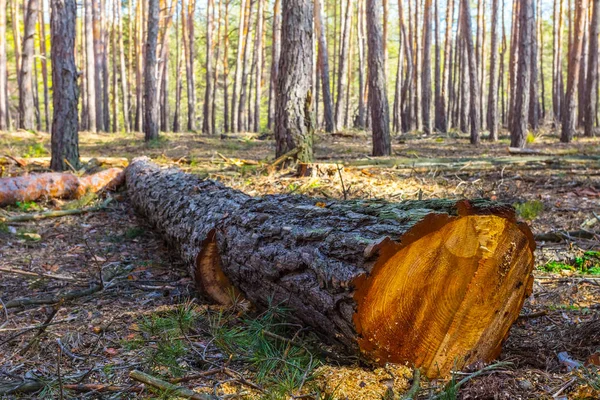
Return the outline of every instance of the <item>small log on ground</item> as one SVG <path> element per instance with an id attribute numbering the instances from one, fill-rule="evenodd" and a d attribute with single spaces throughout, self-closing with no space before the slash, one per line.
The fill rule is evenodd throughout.
<path id="1" fill-rule="evenodd" d="M 430 200 L 395 203 L 373 200 L 335 201 L 314 199 L 300 196 L 278 195 L 254 198 L 216 182 L 199 178 L 175 169 L 162 169 L 144 157 L 133 161 L 126 171 L 128 191 L 134 205 L 175 247 L 186 262 L 201 291 L 218 302 L 228 303 L 234 289 L 259 308 L 267 307 L 270 300 L 290 308 L 292 317 L 312 327 L 326 339 L 377 362 L 407 362 L 422 368 L 427 376 L 445 375 L 455 366 L 459 368 L 478 360 L 489 361 L 497 357 L 511 325 L 518 317 L 525 298 L 531 293 L 534 241 L 528 226 L 516 222 L 513 207 L 484 200 Z"/>
<path id="2" fill-rule="evenodd" d="M 68 199 L 79 198 L 89 192 L 97 192 L 103 189 L 113 190 L 124 183 L 124 174 L 121 168 L 111 168 L 92 175 L 81 177 L 67 173 L 49 173 L 26 175 L 17 177 L 5 178 L 0 178 L 0 206 L 12 205 L 21 202 L 34 201 L 44 197 L 53 198 L 63 198 Z"/>

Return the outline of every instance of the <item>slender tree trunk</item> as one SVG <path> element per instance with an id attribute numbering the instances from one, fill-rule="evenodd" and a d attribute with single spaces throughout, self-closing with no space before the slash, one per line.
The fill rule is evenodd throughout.
<path id="1" fill-rule="evenodd" d="M 577 91 L 577 119 L 576 126 L 579 128 L 584 126 L 586 91 L 585 87 L 587 80 L 587 65 L 589 57 L 588 52 L 589 31 L 588 12 L 586 12 L 583 23 L 584 25 L 582 43 L 582 48 L 580 56 L 580 64 L 579 81 Z M 592 0 L 588 0 L 590 3 Z"/>
<path id="2" fill-rule="evenodd" d="M 255 53 L 256 57 L 255 86 L 254 113 L 254 132 L 260 132 L 260 113 L 262 94 L 262 65 L 263 61 L 262 54 L 263 54 L 262 49 L 264 13 L 264 0 L 258 0 L 258 9 L 256 30 L 255 39 Z"/>
<path id="3" fill-rule="evenodd" d="M 40 0 L 41 8 L 39 16 L 39 41 L 40 55 L 44 93 L 44 112 L 45 128 L 47 132 L 51 132 L 51 123 L 49 105 L 49 96 L 48 75 L 47 60 L 48 56 L 46 48 L 46 41 L 45 0 Z"/>
<path id="4" fill-rule="evenodd" d="M 117 39 L 118 41 L 117 32 L 117 8 L 122 5 L 117 5 L 118 0 L 112 0 L 112 23 L 110 36 L 111 40 L 112 60 L 112 78 L 113 86 L 112 109 L 112 119 L 113 127 L 112 131 L 116 133 L 119 131 L 119 122 L 118 109 L 119 97 L 118 92 L 119 88 L 118 79 L 119 61 L 118 59 L 119 55 L 117 51 Z"/>
<path id="5" fill-rule="evenodd" d="M 403 47 L 404 25 L 402 7 L 402 2 L 398 1 L 399 11 L 399 17 L 400 29 L 398 53 L 398 57 L 395 88 L 393 111 L 393 129 L 395 133 L 402 133 L 402 107 L 403 103 L 402 92 L 402 65 L 404 61 L 404 51 Z"/>
<path id="6" fill-rule="evenodd" d="M 213 51 L 213 18 L 214 0 L 208 0 L 207 5 L 207 22 L 206 45 L 206 57 L 205 68 L 206 72 L 205 83 L 205 91 L 203 113 L 203 119 L 202 132 L 211 136 L 214 133 L 212 127 L 212 107 L 211 107 L 213 95 Z"/>
<path id="7" fill-rule="evenodd" d="M 477 69 L 478 83 L 483 81 L 482 69 L 484 56 L 483 55 L 483 45 L 485 37 L 484 34 L 485 30 L 484 19 L 484 14 L 485 0 L 477 0 L 477 23 L 476 34 L 475 49 Z M 480 117 L 484 115 L 483 112 L 483 103 L 481 97 L 477 101 L 477 106 L 479 109 L 479 113 Z M 481 128 L 482 125 L 480 121 L 477 125 Z M 478 93 L 482 94 L 481 93 L 478 89 Z"/>
<path id="8" fill-rule="evenodd" d="M 562 121 L 561 142 L 567 143 L 571 142 L 576 130 L 576 100 L 575 96 L 578 85 L 579 78 L 580 62 L 583 38 L 583 31 L 585 27 L 585 16 L 587 12 L 588 4 L 588 0 L 575 0 L 576 5 L 574 26 L 573 43 L 570 49 L 568 69 L 567 90 L 565 100 L 565 106 Z"/>
<path id="9" fill-rule="evenodd" d="M 38 61 L 40 57 L 38 50 L 34 47 L 33 70 L 33 93 L 34 103 L 35 117 L 36 123 L 35 128 L 38 132 L 42 130 L 41 117 L 40 103 L 39 98 L 39 82 L 38 65 Z"/>
<path id="10" fill-rule="evenodd" d="M 126 132 L 130 132 L 131 129 L 129 115 L 130 111 L 129 108 L 129 91 L 127 83 L 127 72 L 123 39 L 122 14 L 122 6 L 120 0 L 114 0 L 117 2 L 116 11 L 117 9 L 118 29 L 119 56 L 121 87 L 121 93 L 123 110 L 124 126 Z M 114 118 L 116 118 L 115 114 Z"/>
<path id="11" fill-rule="evenodd" d="M 109 94 L 110 89 L 109 70 L 108 60 L 109 48 L 109 41 L 106 14 L 106 0 L 101 0 L 101 9 L 102 7 L 101 16 L 101 41 L 102 45 L 101 48 L 102 59 L 101 57 L 102 69 L 103 93 L 103 109 L 104 129 L 108 132 L 110 128 L 110 110 L 109 103 L 110 105 Z"/>
<path id="12" fill-rule="evenodd" d="M 312 44 L 313 30 L 312 26 L 313 12 L 313 3 L 308 0 L 284 0 L 282 4 L 282 17 L 281 50 L 277 91 L 278 97 L 276 104 L 275 132 L 276 146 L 276 156 L 279 157 L 295 149 L 299 149 L 296 158 L 302 162 L 310 162 L 313 158 L 313 137 L 314 127 L 312 117 L 312 103 L 311 80 L 313 68 L 313 48 Z"/>
<path id="13" fill-rule="evenodd" d="M 563 91 L 562 60 L 562 47 L 563 25 L 563 4 L 564 0 L 554 0 L 554 14 L 553 21 L 554 25 L 553 34 L 553 76 L 552 80 L 553 84 L 553 108 L 554 118 L 557 122 L 562 120 Z"/>
<path id="14" fill-rule="evenodd" d="M 183 13 L 181 14 L 177 13 L 175 30 L 176 42 L 176 80 L 175 107 L 173 121 L 173 132 L 180 132 L 181 128 L 181 99 L 183 88 L 182 77 L 183 53 L 181 50 L 181 34 L 183 27 Z"/>
<path id="15" fill-rule="evenodd" d="M 78 74 L 75 62 L 76 15 L 77 9 L 75 0 L 52 0 L 51 7 L 51 41 L 53 105 L 53 119 L 51 137 L 51 148 L 52 152 L 51 169 L 58 171 L 67 170 L 67 162 L 75 168 L 79 168 L 78 123 L 78 89 L 77 84 Z"/>
<path id="16" fill-rule="evenodd" d="M 103 75 L 102 30 L 102 26 L 101 19 L 102 9 L 100 0 L 93 0 L 92 3 L 93 17 L 92 21 L 93 43 L 93 58 L 95 65 L 95 74 L 92 78 L 95 86 L 96 104 L 96 122 L 98 130 L 103 131 L 107 130 L 104 124 L 104 111 L 103 80 Z"/>
<path id="17" fill-rule="evenodd" d="M 463 10 L 463 32 L 465 40 L 464 41 L 468 58 L 469 84 L 469 94 L 465 93 L 465 96 L 470 95 L 470 110 L 469 114 L 470 118 L 470 140 L 471 144 L 476 145 L 479 143 L 479 133 L 480 125 L 479 109 L 480 111 L 479 102 L 480 99 L 479 94 L 478 72 L 477 63 L 473 46 L 470 9 L 468 0 L 462 0 Z"/>
<path id="18" fill-rule="evenodd" d="M 185 29 L 186 38 L 183 40 L 186 45 L 186 66 L 187 88 L 188 114 L 188 120 L 187 127 L 188 131 L 196 131 L 196 115 L 195 111 L 196 105 L 195 79 L 194 70 L 195 50 L 194 43 L 195 39 L 194 30 L 194 16 L 196 0 L 188 0 L 187 7 L 187 16 L 185 13 L 185 7 L 181 7 L 184 14 L 184 18 L 182 22 L 186 28 Z"/>
<path id="19" fill-rule="evenodd" d="M 506 103 L 505 76 L 505 54 L 507 49 L 506 28 L 504 17 L 504 11 L 505 9 L 504 2 L 502 2 L 502 10 L 501 14 L 502 28 L 502 46 L 500 56 L 500 66 L 499 77 L 500 95 L 501 113 L 500 124 L 505 126 L 507 121 L 506 108 L 507 110 Z"/>
<path id="20" fill-rule="evenodd" d="M 489 139 L 492 141 L 498 141 L 498 17 L 499 0 L 492 0 L 491 35 L 490 63 L 488 99 L 487 120 L 487 127 L 489 131 Z"/>
<path id="21" fill-rule="evenodd" d="M 586 99 L 585 104 L 586 108 L 585 125 L 585 136 L 590 137 L 594 136 L 593 128 L 594 126 L 598 93 L 598 70 L 599 66 L 598 59 L 598 36 L 600 33 L 600 0 L 592 0 L 592 12 L 590 24 L 589 58 L 588 65 L 588 71 L 587 82 L 585 86 L 586 92 Z"/>
<path id="22" fill-rule="evenodd" d="M 365 8 L 365 0 L 358 0 L 358 41 L 359 63 L 359 69 L 358 73 L 359 81 L 358 112 L 358 119 L 357 124 L 359 129 L 366 129 L 366 107 L 364 94 L 366 89 L 366 68 L 367 63 L 366 58 L 366 31 Z"/>
<path id="23" fill-rule="evenodd" d="M 135 65 L 136 87 L 136 100 L 135 123 L 135 131 L 139 132 L 142 131 L 143 125 L 143 81 L 142 77 L 143 61 L 143 6 L 142 8 L 143 1 L 137 0 L 136 5 L 137 12 L 136 13 L 135 42 Z"/>
<path id="24" fill-rule="evenodd" d="M 277 95 L 276 89 L 278 74 L 279 61 L 281 49 L 281 0 L 274 0 L 273 19 L 272 48 L 272 57 L 270 83 L 268 113 L 268 128 L 272 129 L 275 112 Z M 320 10 L 316 2 L 320 0 L 315 0 L 315 10 Z"/>
<path id="25" fill-rule="evenodd" d="M 425 135 L 429 135 L 433 133 L 431 115 L 431 96 L 432 92 L 431 83 L 431 43 L 432 17 L 431 12 L 432 4 L 432 0 L 425 0 L 425 3 L 423 17 L 423 51 L 421 88 L 422 98 L 421 96 L 422 104 L 421 108 L 422 110 L 423 130 Z"/>
<path id="26" fill-rule="evenodd" d="M 17 83 L 19 84 L 21 73 L 21 49 L 22 51 L 21 36 L 19 2 L 19 0 L 11 0 L 12 10 L 12 25 L 14 46 L 15 60 L 15 67 L 17 79 Z M 18 121 L 17 125 L 20 126 L 20 122 Z"/>
<path id="27" fill-rule="evenodd" d="M 157 46 L 159 22 L 159 0 L 148 0 L 148 13 L 145 66 L 144 87 L 144 99 L 145 103 L 144 126 L 145 140 L 146 142 L 157 139 L 159 135 L 159 104 L 157 74 Z"/>
<path id="28" fill-rule="evenodd" d="M 528 120 L 531 72 L 531 52 L 533 44 L 532 31 L 534 27 L 533 14 L 533 0 L 521 0 L 519 11 L 519 32 L 518 43 L 514 44 L 519 47 L 518 62 L 518 66 L 515 93 L 513 113 L 511 120 L 511 147 L 524 147 L 526 143 Z"/>
<path id="29" fill-rule="evenodd" d="M 337 86 L 337 94 L 335 106 L 335 125 L 336 129 L 340 129 L 344 128 L 344 101 L 348 83 L 348 57 L 350 41 L 350 37 L 351 9 L 352 9 L 350 0 L 346 0 L 344 20 L 339 61 L 339 68 Z"/>
<path id="30" fill-rule="evenodd" d="M 240 97 L 238 111 L 238 122 L 237 131 L 246 131 L 248 128 L 248 118 L 249 116 L 246 109 L 246 100 L 248 96 L 247 93 L 249 89 L 248 84 L 249 73 L 248 72 L 248 67 L 251 63 L 250 59 L 251 55 L 250 45 L 252 36 L 251 31 L 251 25 L 252 7 L 253 3 L 249 0 L 246 11 L 246 16 L 244 40 L 243 63 L 241 73 L 241 78 Z"/>
<path id="31" fill-rule="evenodd" d="M 242 74 L 242 70 L 245 36 L 247 33 L 247 27 L 245 23 L 247 13 L 246 10 L 247 4 L 245 4 L 251 0 L 241 0 L 240 11 L 239 16 L 238 39 L 236 67 L 232 92 L 231 123 L 231 130 L 237 133 L 239 122 L 239 112 L 238 108 L 239 102 L 237 93 L 241 86 Z"/>
<path id="32" fill-rule="evenodd" d="M 0 131 L 5 131 L 9 129 L 8 112 L 8 92 L 7 79 L 8 75 L 7 67 L 6 44 L 6 24 L 7 20 L 6 9 L 6 0 L 0 0 Z"/>
<path id="33" fill-rule="evenodd" d="M 326 132 L 330 133 L 335 131 L 335 127 L 333 115 L 333 103 L 330 89 L 329 62 L 326 33 L 326 28 L 324 21 L 323 0 L 315 0 L 314 11 L 315 15 L 314 16 L 316 31 L 318 38 L 318 65 L 320 73 L 320 78 L 322 87 L 323 103 L 323 112 L 325 123 L 325 128 Z"/>
<path id="34" fill-rule="evenodd" d="M 435 33 L 435 64 L 434 71 L 435 75 L 434 114 L 434 129 L 439 132 L 441 132 L 442 120 L 441 95 L 442 91 L 441 64 L 440 32 L 439 9 L 439 0 L 435 0 L 434 5 Z"/>
<path id="35" fill-rule="evenodd" d="M 539 64 L 541 92 L 541 97 L 540 118 L 545 120 L 546 116 L 545 88 L 544 59 L 543 51 L 544 47 L 542 21 L 541 0 L 538 0 L 537 5 L 537 26 L 538 44 Z"/>
<path id="36" fill-rule="evenodd" d="M 369 99 L 371 114 L 373 141 L 373 156 L 386 156 L 391 154 L 391 140 L 389 128 L 389 108 L 387 94 L 383 45 L 383 38 L 381 22 L 382 5 L 381 0 L 367 0 L 367 25 L 368 47 L 369 87 Z"/>
<path id="37" fill-rule="evenodd" d="M 448 120 L 448 99 L 451 74 L 450 76 L 452 61 L 451 51 L 452 45 L 452 30 L 454 19 L 454 0 L 448 0 L 446 12 L 446 27 L 444 49 L 444 63 L 441 87 L 441 94 L 439 116 L 440 124 L 439 129 L 443 132 L 447 132 L 449 127 Z"/>
<path id="38" fill-rule="evenodd" d="M 230 132 L 229 101 L 229 95 L 228 91 L 229 85 L 229 66 L 228 62 L 229 50 L 229 0 L 224 0 L 225 11 L 224 14 L 224 38 L 223 61 L 223 87 L 224 105 L 223 103 L 224 113 L 223 117 L 224 121 L 224 132 Z"/>
<path id="39" fill-rule="evenodd" d="M 419 131 L 422 129 L 422 97 L 421 74 L 418 70 L 419 66 L 421 66 L 422 48 L 422 44 L 419 26 L 420 26 L 420 0 L 414 0 L 414 32 L 415 50 L 413 53 L 415 70 L 413 75 L 414 79 L 414 109 L 415 129 Z"/>
<path id="40" fill-rule="evenodd" d="M 129 116 L 128 116 L 130 123 L 130 131 L 133 130 L 133 126 L 135 123 L 134 106 L 133 96 L 135 84 L 134 83 L 134 51 L 135 43 L 134 39 L 135 34 L 133 29 L 134 23 L 134 11 L 133 0 L 128 0 L 128 39 L 129 37 L 128 56 L 128 92 Z"/>
<path id="41" fill-rule="evenodd" d="M 222 6 L 223 0 L 219 0 L 217 8 L 218 8 L 217 17 L 217 32 L 216 41 L 214 41 L 214 46 L 216 47 L 215 62 L 215 66 L 213 74 L 213 93 L 211 107 L 212 107 L 211 120 L 213 134 L 218 132 L 216 124 L 216 119 L 217 109 L 216 100 L 218 96 L 219 78 L 219 68 L 221 53 L 221 37 L 222 23 L 221 25 L 222 17 Z"/>
<path id="42" fill-rule="evenodd" d="M 539 81 L 538 72 L 539 74 L 538 63 L 538 47 L 537 30 L 535 20 L 535 16 L 537 15 L 536 6 L 536 0 L 532 0 L 531 6 L 533 7 L 532 18 L 531 35 L 532 39 L 531 52 L 531 78 L 530 85 L 529 108 L 529 123 L 530 127 L 533 131 L 537 131 L 539 127 Z"/>
<path id="43" fill-rule="evenodd" d="M 349 32 L 349 52 L 347 74 L 347 80 L 348 84 L 346 92 L 345 108 L 344 115 L 344 126 L 349 128 L 350 124 L 350 116 L 351 96 L 352 92 L 353 70 L 352 66 L 354 58 L 354 54 L 353 37 L 355 33 L 352 21 L 354 19 L 353 14 L 354 9 L 350 4 L 351 12 L 351 16 Z"/>
<path id="44" fill-rule="evenodd" d="M 20 129 L 31 130 L 35 129 L 35 113 L 34 104 L 33 81 L 34 49 L 34 41 L 36 22 L 38 14 L 38 0 L 28 0 L 27 9 L 25 20 L 25 27 L 22 54 L 22 62 L 19 81 L 19 101 Z"/>

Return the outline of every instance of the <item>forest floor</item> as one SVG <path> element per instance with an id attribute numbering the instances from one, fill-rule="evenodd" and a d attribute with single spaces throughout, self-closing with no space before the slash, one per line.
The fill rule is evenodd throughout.
<path id="1" fill-rule="evenodd" d="M 181 263 L 143 219 L 136 216 L 123 191 L 102 212 L 0 226 L 0 338 L 0 398 L 176 398 L 172 391 L 148 389 L 127 375 L 134 368 L 186 387 L 226 398 L 378 399 L 399 397 L 411 386 L 412 368 L 395 366 L 375 369 L 353 365 L 340 365 L 324 356 L 319 343 L 309 332 L 279 323 L 286 310 L 273 309 L 258 315 L 238 306 L 229 308 L 207 305 L 195 299 L 193 285 Z M 317 135 L 314 150 L 318 162 L 345 165 L 312 176 L 298 177 L 290 170 L 270 171 L 275 146 L 271 137 L 251 134 L 214 138 L 191 134 L 168 134 L 147 145 L 140 134 L 82 134 L 80 140 L 81 157 L 129 157 L 148 155 L 156 161 L 223 182 L 251 194 L 290 193 L 332 198 L 383 198 L 394 202 L 406 199 L 487 197 L 515 205 L 522 219 L 527 219 L 537 237 L 535 286 L 505 344 L 500 360 L 504 362 L 482 373 L 479 364 L 449 380 L 422 381 L 418 398 L 469 399 L 600 398 L 600 151 L 600 140 L 581 139 L 564 146 L 551 133 L 527 145 L 532 154 L 509 154 L 507 139 L 474 147 L 463 136 L 441 135 L 425 138 L 409 135 L 393 139 L 393 157 L 380 159 L 369 158 L 370 138 L 365 132 L 350 132 L 339 135 Z M 48 157 L 49 135 L 40 133 L 18 132 L 0 134 L 0 177 L 44 171 L 40 157 Z M 0 217 L 58 208 L 81 207 L 83 203 L 51 200 L 0 209 Z M 31 161 L 23 167 L 4 155 Z M 14 304 L 19 297 L 31 300 L 30 304 Z M 103 202 L 102 198 L 86 198 L 89 204 Z M 3 395 L 16 386 L 23 393 Z M 57 300 L 75 292 L 71 299 Z"/>

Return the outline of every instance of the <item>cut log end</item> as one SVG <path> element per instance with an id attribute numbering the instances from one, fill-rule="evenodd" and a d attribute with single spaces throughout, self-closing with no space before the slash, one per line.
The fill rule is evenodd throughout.
<path id="1" fill-rule="evenodd" d="M 231 282 L 223 272 L 221 266 L 221 260 L 215 238 L 214 230 L 208 234 L 206 239 L 202 243 L 201 249 L 196 258 L 194 275 L 195 284 L 200 293 L 205 295 L 215 302 L 222 305 L 232 305 L 236 299 L 241 299 L 241 293 L 233 286 Z"/>
<path id="2" fill-rule="evenodd" d="M 390 241 L 382 243 L 377 262 L 370 275 L 356 278 L 354 297 L 357 307 L 354 317 L 360 349 L 368 358 L 381 363 L 392 362 L 408 362 L 421 367 L 429 377 L 444 375 L 454 367 L 461 367 L 477 360 L 492 360 L 499 355 L 502 340 L 517 317 L 523 302 L 532 290 L 533 245 L 530 236 L 511 220 L 494 215 L 469 215 L 458 217 L 436 214 L 432 214 L 409 232 L 401 245 Z"/>

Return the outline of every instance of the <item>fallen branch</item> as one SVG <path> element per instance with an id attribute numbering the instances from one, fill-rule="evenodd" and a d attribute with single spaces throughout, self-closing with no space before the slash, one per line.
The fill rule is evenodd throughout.
<path id="1" fill-rule="evenodd" d="M 404 396 L 403 395 L 402 400 L 413 400 L 416 396 L 418 393 L 420 389 L 420 380 L 421 374 L 420 369 L 414 367 L 413 372 L 413 376 L 412 380 L 413 380 L 411 387 L 408 392 L 406 392 Z"/>
<path id="2" fill-rule="evenodd" d="M 86 289 L 72 291 L 60 296 L 52 296 L 37 298 L 22 298 L 16 299 L 6 302 L 3 307 L 7 309 L 22 307 L 33 305 L 48 305 L 55 304 L 62 301 L 67 302 L 82 297 L 88 296 L 102 290 L 104 286 L 101 284 L 94 284 Z M 114 273 L 107 279 L 103 279 L 106 281 L 110 281 L 122 273 L 129 272 L 129 267 L 124 271 Z"/>
<path id="3" fill-rule="evenodd" d="M 79 198 L 90 192 L 97 192 L 104 189 L 114 190 L 124 183 L 124 175 L 122 169 L 116 168 L 111 168 L 89 176 L 79 177 L 73 174 L 65 173 L 48 173 L 28 175 L 8 178 L 0 178 L 0 206 L 12 205 L 18 202 L 23 202 L 34 201 L 44 197 L 57 198 Z"/>
<path id="4" fill-rule="evenodd" d="M 187 382 L 201 378 L 213 375 L 220 373 L 223 373 L 224 369 L 222 368 L 214 368 L 195 374 L 183 377 L 170 379 L 170 383 L 174 384 L 179 383 Z"/>
<path id="5" fill-rule="evenodd" d="M 39 278 L 43 278 L 76 282 L 80 281 L 79 279 L 67 276 L 61 275 L 56 275 L 38 272 L 33 272 L 21 270 L 19 269 L 0 267 L 0 272 L 10 273 L 19 275 L 28 276 Z"/>
<path id="6" fill-rule="evenodd" d="M 277 166 L 285 161 L 289 158 L 293 157 L 299 153 L 300 152 L 300 148 L 298 147 L 294 149 L 293 149 L 288 152 L 277 158 L 270 164 L 266 166 L 267 171 L 272 172 L 275 168 Z"/>
<path id="7" fill-rule="evenodd" d="M 26 346 L 19 351 L 19 355 L 25 355 L 30 348 L 38 342 L 41 335 L 45 332 L 47 328 L 51 323 L 54 318 L 57 314 L 61 307 L 59 302 L 59 305 L 55 306 L 52 311 L 48 316 L 45 322 L 40 327 L 37 333 L 29 342 Z"/>
<path id="8" fill-rule="evenodd" d="M 112 200 L 112 198 L 109 198 L 101 204 L 96 206 L 77 209 L 61 210 L 55 210 L 44 212 L 39 213 L 27 214 L 11 217 L 0 217 L 0 223 L 14 223 L 21 222 L 34 221 L 43 219 L 54 218 L 72 215 L 76 215 L 104 210 L 106 209 L 108 205 Z"/>
<path id="9" fill-rule="evenodd" d="M 162 390 L 167 391 L 172 395 L 188 399 L 199 400 L 213 400 L 216 398 L 207 394 L 198 393 L 184 387 L 178 386 L 165 381 L 142 372 L 137 370 L 132 370 L 129 375 L 132 379 Z"/>
<path id="10" fill-rule="evenodd" d="M 584 239 L 593 239 L 598 235 L 595 233 L 590 231 L 582 230 L 578 230 L 574 231 L 557 231 L 538 234 L 534 235 L 535 241 L 540 241 L 559 242 L 563 240 Z"/>
<path id="11" fill-rule="evenodd" d="M 0 396 L 10 395 L 19 393 L 20 394 L 28 394 L 32 393 L 37 392 L 44 388 L 44 384 L 37 380 L 30 380 L 28 379 L 20 382 L 8 383 L 0 383 Z"/>
<path id="12" fill-rule="evenodd" d="M 62 388 L 82 393 L 93 392 L 103 393 L 110 392 L 127 392 L 138 393 L 142 392 L 144 388 L 140 385 L 132 386 L 118 386 L 114 385 L 94 384 L 65 384 Z"/>

